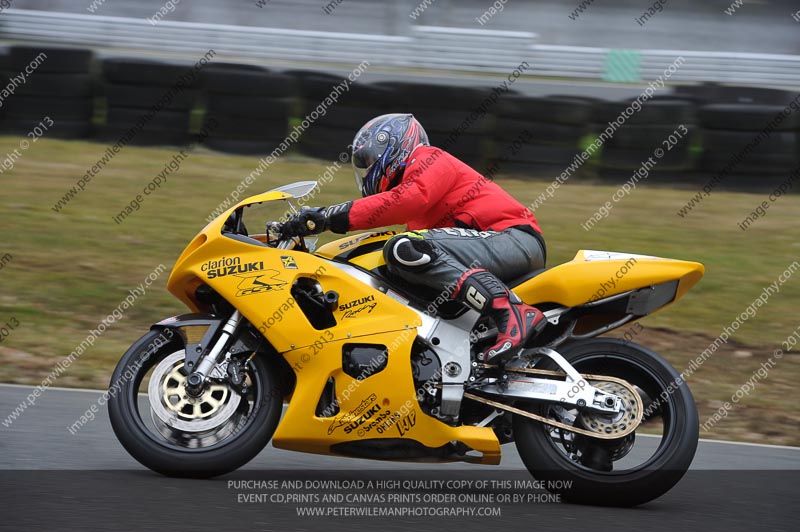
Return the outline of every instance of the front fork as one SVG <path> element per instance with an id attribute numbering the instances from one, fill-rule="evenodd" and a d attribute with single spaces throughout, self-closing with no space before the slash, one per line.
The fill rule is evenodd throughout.
<path id="1" fill-rule="evenodd" d="M 239 310 L 235 310 L 231 316 L 223 326 L 218 339 L 213 346 L 197 363 L 194 371 L 187 377 L 187 392 L 191 395 L 197 396 L 202 393 L 205 384 L 208 379 L 208 374 L 216 365 L 222 361 L 227 351 L 228 344 L 242 321 L 242 316 Z M 197 349 L 202 349 L 203 345 L 198 345 Z"/>

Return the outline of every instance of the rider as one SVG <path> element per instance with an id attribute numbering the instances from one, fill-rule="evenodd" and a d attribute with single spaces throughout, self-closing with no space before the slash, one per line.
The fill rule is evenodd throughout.
<path id="1" fill-rule="evenodd" d="M 422 125 L 410 114 L 387 114 L 372 119 L 359 130 L 353 141 L 351 159 L 362 198 L 323 208 L 305 209 L 289 219 L 282 229 L 287 236 L 315 234 L 328 230 L 339 233 L 405 223 L 408 231 L 394 236 L 385 245 L 384 254 L 389 271 L 410 283 L 418 283 L 436 289 L 494 319 L 499 331 L 496 343 L 478 357 L 486 363 L 507 360 L 545 326 L 544 316 L 539 310 L 524 303 L 503 283 L 544 267 L 546 252 L 544 240 L 534 214 L 496 184 L 445 151 L 431 146 Z"/>

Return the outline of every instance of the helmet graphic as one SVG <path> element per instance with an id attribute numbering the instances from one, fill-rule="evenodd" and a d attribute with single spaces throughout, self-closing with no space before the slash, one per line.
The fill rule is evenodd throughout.
<path id="1" fill-rule="evenodd" d="M 353 141 L 351 158 L 357 185 L 364 197 L 389 190 L 397 185 L 401 180 L 409 157 L 415 148 L 421 145 L 429 145 L 427 134 L 421 125 L 412 114 L 395 113 L 382 115 L 371 120 L 360 129 Z"/>

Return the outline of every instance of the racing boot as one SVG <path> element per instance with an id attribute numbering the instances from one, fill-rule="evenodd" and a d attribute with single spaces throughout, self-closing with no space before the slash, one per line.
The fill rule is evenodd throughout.
<path id="1" fill-rule="evenodd" d="M 489 364 L 508 361 L 531 339 L 538 335 L 545 326 L 546 321 L 542 312 L 531 306 L 525 304 L 494 275 L 487 270 L 475 269 L 463 273 L 451 298 L 460 301 L 484 315 L 492 317 L 499 330 L 495 344 L 477 356 L 479 361 Z"/>

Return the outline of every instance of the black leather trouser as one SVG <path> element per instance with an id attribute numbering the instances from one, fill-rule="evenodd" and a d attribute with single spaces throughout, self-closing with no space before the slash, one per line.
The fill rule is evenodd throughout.
<path id="1" fill-rule="evenodd" d="M 545 250 L 542 241 L 526 231 L 516 228 L 510 228 L 500 232 L 457 228 L 444 228 L 401 233 L 391 238 L 384 247 L 384 255 L 390 272 L 409 282 L 452 293 L 456 285 L 465 272 L 475 269 L 485 269 L 492 273 L 505 284 L 534 270 L 543 268 L 545 263 Z"/>

